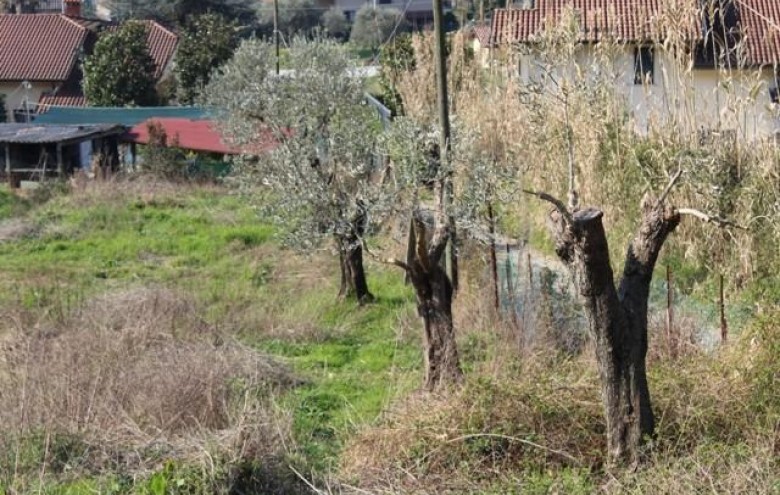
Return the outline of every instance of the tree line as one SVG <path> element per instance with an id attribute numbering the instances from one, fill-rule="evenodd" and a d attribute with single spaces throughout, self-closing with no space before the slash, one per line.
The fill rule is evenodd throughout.
<path id="1" fill-rule="evenodd" d="M 127 19 L 117 31 L 103 33 L 91 53 L 84 58 L 82 67 L 84 76 L 83 89 L 90 104 L 97 106 L 145 106 L 175 103 L 186 105 L 194 104 L 208 81 L 212 72 L 228 60 L 242 39 L 255 36 L 257 32 L 242 24 L 242 20 L 252 19 L 258 11 L 261 19 L 268 15 L 268 9 L 253 11 L 252 15 L 241 13 L 250 8 L 248 3 L 241 0 L 224 3 L 213 9 L 209 2 L 200 3 L 190 11 L 186 10 L 187 2 L 164 2 L 159 6 L 146 5 L 142 0 L 135 1 Z M 343 41 L 348 38 L 358 47 L 375 49 L 407 30 L 406 22 L 399 10 L 365 5 L 357 12 L 354 24 L 350 24 L 342 12 L 335 8 L 324 11 L 314 7 L 312 0 L 282 0 L 279 25 L 287 41 L 296 36 L 326 36 Z M 177 23 L 179 38 L 172 74 L 161 81 L 154 80 L 155 67 L 146 43 L 146 27 L 138 20 L 162 17 L 166 21 Z M 265 24 L 273 20 L 264 19 Z"/>

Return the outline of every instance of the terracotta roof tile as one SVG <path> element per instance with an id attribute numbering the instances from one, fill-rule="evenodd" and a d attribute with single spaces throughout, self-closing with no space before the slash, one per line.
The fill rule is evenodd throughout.
<path id="1" fill-rule="evenodd" d="M 86 106 L 86 97 L 82 94 L 69 94 L 65 95 L 57 94 L 55 95 L 42 95 L 38 103 L 37 113 L 46 113 L 52 106 L 59 107 L 79 107 Z"/>
<path id="2" fill-rule="evenodd" d="M 493 16 L 490 40 L 491 45 L 534 42 L 545 27 L 557 23 L 565 8 L 572 8 L 579 16 L 581 42 L 595 42 L 608 38 L 624 42 L 657 40 L 664 36 L 659 17 L 664 14 L 674 17 L 674 13 L 661 10 L 675 4 L 659 0 L 536 0 L 535 9 L 496 9 Z M 747 62 L 752 65 L 765 65 L 780 64 L 780 0 L 733 0 L 737 9 L 738 27 L 747 48 Z M 691 5 L 679 4 L 689 9 L 690 20 L 687 25 L 689 40 L 702 39 L 699 0 L 689 0 Z"/>
<path id="3" fill-rule="evenodd" d="M 780 0 L 737 0 L 740 16 L 743 38 L 747 46 L 748 58 L 753 65 L 771 65 L 780 64 Z"/>
<path id="4" fill-rule="evenodd" d="M 0 14 L 0 80 L 13 81 L 65 81 L 70 74 L 88 33 L 85 27 L 65 16 L 57 14 Z"/>
<path id="5" fill-rule="evenodd" d="M 531 9 L 498 9 L 494 12 L 492 30 L 493 43 L 520 42 L 529 42 L 542 32 L 545 27 L 557 23 L 565 9 L 571 8 L 579 19 L 580 29 L 580 42 L 595 42 L 607 38 L 623 41 L 647 40 L 657 38 L 660 30 L 658 20 L 662 7 L 662 0 L 537 0 L 536 7 Z M 697 25 L 693 19 L 687 27 L 692 33 L 697 32 Z"/>
<path id="6" fill-rule="evenodd" d="M 491 29 L 490 25 L 478 25 L 473 27 L 473 35 L 479 42 L 482 46 L 486 46 L 490 43 Z"/>
<path id="7" fill-rule="evenodd" d="M 155 63 L 155 78 L 159 79 L 164 73 L 175 53 L 178 42 L 178 36 L 173 32 L 156 22 L 151 20 L 141 21 L 147 26 L 147 42 L 151 56 Z M 115 31 L 121 26 L 113 25 L 108 28 L 109 31 Z"/>

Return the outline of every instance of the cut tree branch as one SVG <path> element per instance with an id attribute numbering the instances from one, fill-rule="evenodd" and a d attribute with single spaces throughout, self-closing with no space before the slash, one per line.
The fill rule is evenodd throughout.
<path id="1" fill-rule="evenodd" d="M 544 192 L 538 192 L 530 190 L 523 189 L 522 191 L 527 194 L 535 196 L 554 205 L 561 214 L 565 219 L 568 225 L 572 225 L 573 223 L 571 214 L 563 202 L 551 195 Z"/>
<path id="2" fill-rule="evenodd" d="M 660 206 L 665 200 L 681 176 L 682 174 L 682 169 L 678 169 L 678 170 L 675 174 L 671 179 L 669 183 L 663 191 L 656 202 L 656 206 Z"/>
<path id="3" fill-rule="evenodd" d="M 401 268 L 408 272 L 410 269 L 409 265 L 402 261 L 398 259 L 392 257 L 388 258 L 383 258 L 378 255 L 370 250 L 368 245 L 364 238 L 361 236 L 360 241 L 365 252 L 374 259 L 380 262 L 387 264 L 393 265 L 397 267 Z"/>
<path id="4" fill-rule="evenodd" d="M 741 226 L 730 220 L 717 216 L 709 215 L 696 209 L 688 208 L 677 208 L 677 213 L 681 215 L 688 215 L 693 216 L 707 223 L 713 223 L 721 227 L 732 227 L 743 230 L 749 230 L 745 227 Z"/>

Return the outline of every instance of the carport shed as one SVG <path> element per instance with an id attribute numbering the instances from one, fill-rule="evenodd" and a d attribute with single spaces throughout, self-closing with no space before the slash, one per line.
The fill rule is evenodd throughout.
<path id="1" fill-rule="evenodd" d="M 0 149 L 2 149 L 3 168 L 5 179 L 14 186 L 23 178 L 31 179 L 44 178 L 50 173 L 62 177 L 78 168 L 89 166 L 93 153 L 100 153 L 103 158 L 101 165 L 112 168 L 118 164 L 118 138 L 125 130 L 124 126 L 111 124 L 89 125 L 45 125 L 33 124 L 0 124 Z"/>

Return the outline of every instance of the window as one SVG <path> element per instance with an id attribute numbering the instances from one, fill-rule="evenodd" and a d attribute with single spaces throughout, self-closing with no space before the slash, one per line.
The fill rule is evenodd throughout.
<path id="1" fill-rule="evenodd" d="M 770 99 L 772 103 L 776 104 L 780 103 L 780 91 L 777 87 L 773 87 L 769 89 L 769 93 Z"/>
<path id="2" fill-rule="evenodd" d="M 634 84 L 654 84 L 654 53 L 652 47 L 637 47 L 635 50 L 635 75 Z"/>
<path id="3" fill-rule="evenodd" d="M 378 4 L 384 5 L 391 4 L 392 2 L 392 0 L 378 0 Z"/>

